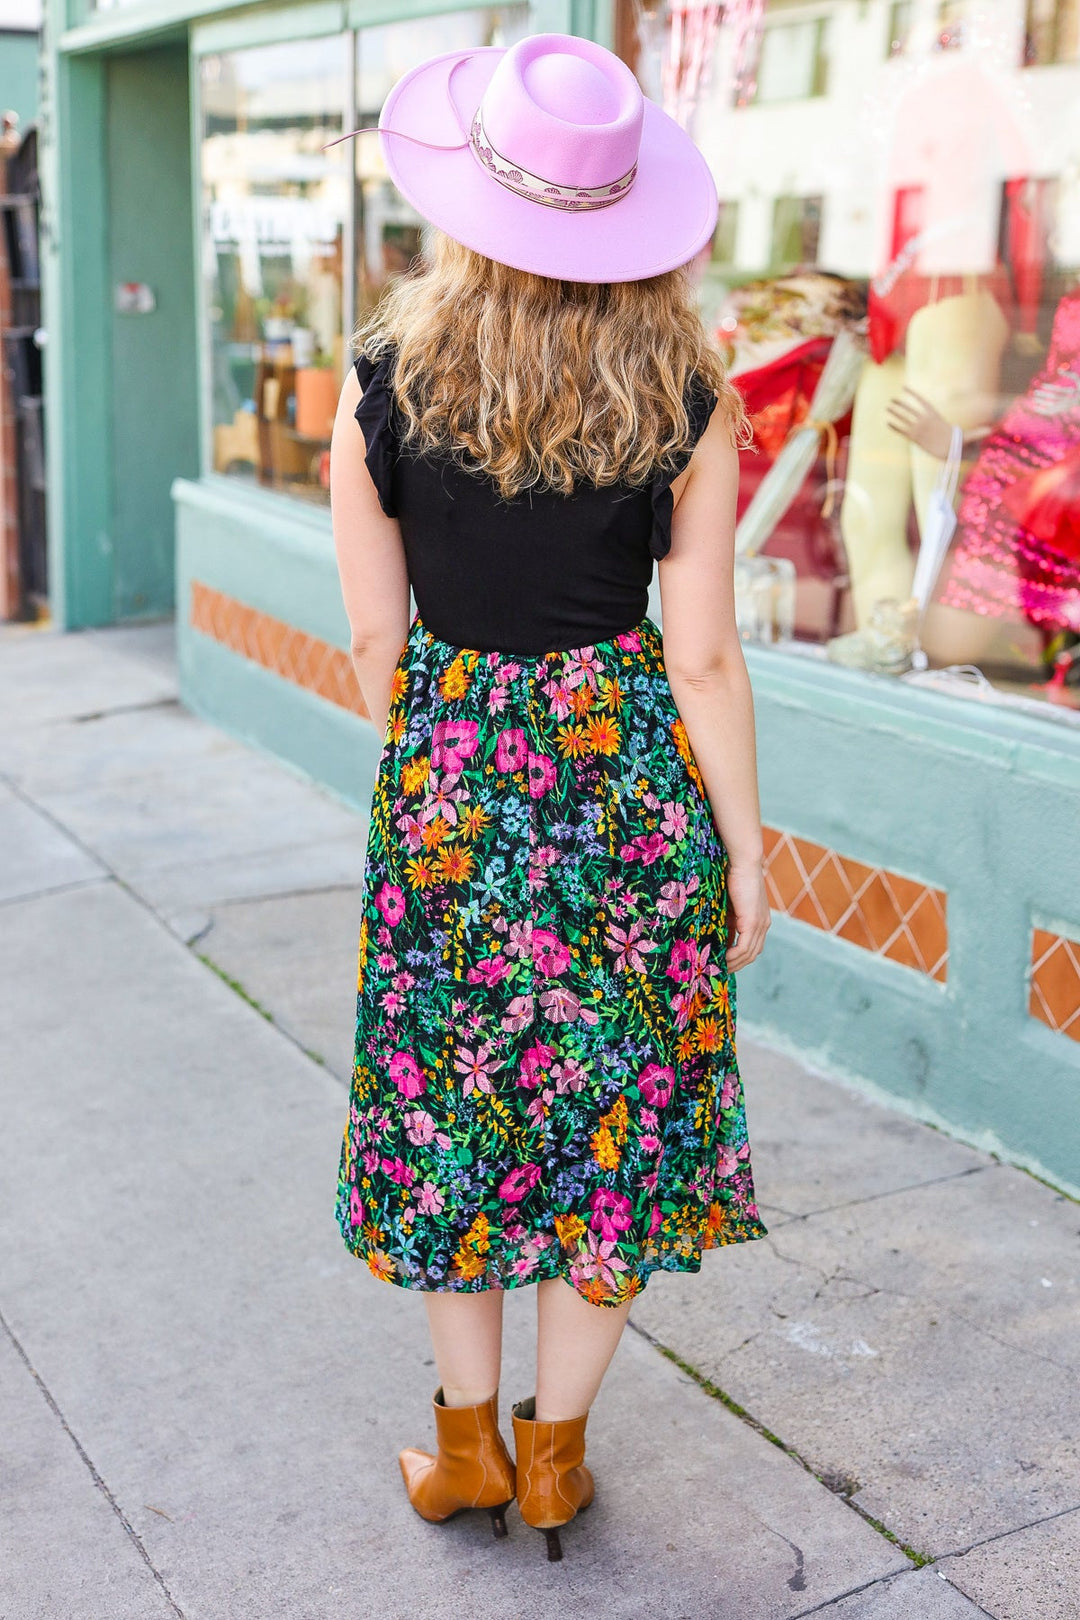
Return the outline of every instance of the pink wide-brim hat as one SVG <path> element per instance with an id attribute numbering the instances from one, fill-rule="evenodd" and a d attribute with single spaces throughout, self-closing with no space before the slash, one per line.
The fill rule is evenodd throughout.
<path id="1" fill-rule="evenodd" d="M 434 57 L 406 73 L 389 93 L 379 118 L 379 139 L 391 180 L 422 216 L 458 242 L 508 266 L 552 278 L 594 283 L 640 280 L 688 264 L 712 238 L 718 213 L 717 190 L 703 155 L 678 124 L 644 96 L 632 71 L 611 51 L 577 36 L 541 33 L 507 48 L 487 47 Z"/>

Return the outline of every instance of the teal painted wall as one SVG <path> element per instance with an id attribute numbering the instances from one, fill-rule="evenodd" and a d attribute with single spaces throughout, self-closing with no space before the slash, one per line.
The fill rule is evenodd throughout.
<path id="1" fill-rule="evenodd" d="M 1074 730 L 1012 711 L 751 648 L 748 658 L 755 689 L 763 811 L 767 822 L 861 860 L 943 888 L 948 895 L 949 960 L 946 986 L 784 916 L 775 919 L 763 956 L 739 977 L 739 1012 L 757 1032 L 903 1103 L 914 1113 L 1075 1190 L 1080 1186 L 1080 1045 L 1027 1016 L 1032 923 L 1080 937 L 1080 738 Z"/>
<path id="2" fill-rule="evenodd" d="M 191 582 L 197 580 L 345 650 L 350 636 L 340 594 L 328 517 L 320 512 L 290 511 L 286 502 L 260 491 L 229 487 L 223 479 L 204 483 L 181 479 L 175 483 L 177 637 L 181 695 L 186 705 L 245 740 L 282 757 L 366 814 L 381 744 L 371 724 L 229 650 L 189 627 Z"/>
<path id="3" fill-rule="evenodd" d="M 38 107 L 38 69 L 39 39 L 38 34 L 12 30 L 0 30 L 0 110 L 15 110 L 19 117 L 19 128 L 23 129 L 36 118 Z"/>
<path id="4" fill-rule="evenodd" d="M 156 296 L 156 308 L 149 314 L 119 314 L 111 303 L 112 578 L 111 611 L 117 619 L 159 614 L 172 608 L 174 581 L 174 519 L 169 487 L 174 477 L 198 472 L 198 401 L 188 55 L 185 44 L 116 55 L 108 60 L 106 76 L 107 122 L 106 153 L 109 206 L 109 287 L 125 281 L 147 282 Z"/>

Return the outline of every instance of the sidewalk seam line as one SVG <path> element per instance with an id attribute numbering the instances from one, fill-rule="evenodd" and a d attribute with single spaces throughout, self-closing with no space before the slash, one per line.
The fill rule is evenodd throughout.
<path id="1" fill-rule="evenodd" d="M 142 1540 L 70 1425 L 44 1380 L 33 1365 L 22 1344 L 0 1311 L 0 1325 L 50 1409 L 73 1445 L 97 1489 L 102 1493 L 158 1585 L 178 1620 L 184 1620 L 183 1612 L 173 1597 L 162 1575 L 154 1564 Z"/>
<path id="2" fill-rule="evenodd" d="M 833 1491 L 797 1449 L 783 1440 L 714 1383 L 643 1327 L 631 1320 L 626 1324 L 663 1356 L 691 1378 L 705 1394 L 722 1405 L 741 1421 L 787 1455 L 834 1497 L 839 1500 L 906 1557 L 916 1569 L 936 1562 L 933 1556 L 923 1553 L 903 1542 L 881 1522 L 869 1514 L 841 1492 Z"/>
<path id="3" fill-rule="evenodd" d="M 10 896 L 0 899 L 0 909 L 6 909 L 20 904 L 24 904 L 58 895 L 63 895 L 110 881 L 114 875 L 106 869 L 100 873 L 83 879 L 74 879 L 65 883 L 19 895 Z"/>

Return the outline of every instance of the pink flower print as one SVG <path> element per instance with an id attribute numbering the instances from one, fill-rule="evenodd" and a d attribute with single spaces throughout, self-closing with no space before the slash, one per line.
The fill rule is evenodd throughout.
<path id="1" fill-rule="evenodd" d="M 580 999 L 575 993 L 563 987 L 554 987 L 541 993 L 540 1004 L 544 1017 L 554 1023 L 565 1023 L 574 1022 L 580 1017 L 586 1022 L 592 1023 L 596 1022 L 598 1015 L 590 1009 L 586 1011 L 582 1007 Z"/>
<path id="2" fill-rule="evenodd" d="M 365 1173 L 369 1175 L 379 1168 L 380 1156 L 377 1150 L 372 1148 L 367 1148 L 363 1155 L 363 1164 Z"/>
<path id="3" fill-rule="evenodd" d="M 416 815 L 407 814 L 399 817 L 396 824 L 403 836 L 406 848 L 410 854 L 416 854 L 422 846 L 422 823 Z"/>
<path id="4" fill-rule="evenodd" d="M 533 1023 L 534 1015 L 533 997 L 529 994 L 512 998 L 501 1021 L 502 1027 L 509 1032 L 518 1033 Z"/>
<path id="5" fill-rule="evenodd" d="M 484 1042 L 477 1045 L 475 1052 L 464 1046 L 459 1047 L 455 1061 L 455 1068 L 463 1076 L 462 1095 L 467 1098 L 474 1090 L 482 1093 L 493 1094 L 492 1077 L 503 1066 L 500 1062 L 492 1059 L 490 1042 Z"/>
<path id="6" fill-rule="evenodd" d="M 515 679 L 521 672 L 521 665 L 511 660 L 501 665 L 496 674 L 495 680 L 501 685 L 505 685 Z"/>
<path id="7" fill-rule="evenodd" d="M 493 955 L 481 961 L 467 971 L 466 978 L 469 983 L 493 985 L 501 981 L 511 970 L 511 965 L 504 955 Z"/>
<path id="8" fill-rule="evenodd" d="M 650 1156 L 656 1153 L 659 1149 L 660 1143 L 659 1138 L 654 1135 L 642 1135 L 639 1139 L 639 1147 L 643 1153 Z"/>
<path id="9" fill-rule="evenodd" d="M 395 974 L 392 981 L 393 989 L 404 992 L 413 987 L 416 982 L 415 976 L 407 971 L 402 971 Z"/>
<path id="10" fill-rule="evenodd" d="M 720 1106 L 721 1110 L 731 1108 L 735 1103 L 737 1088 L 737 1077 L 734 1073 L 724 1077 L 720 1100 Z"/>
<path id="11" fill-rule="evenodd" d="M 675 802 L 666 802 L 663 806 L 663 814 L 661 822 L 661 829 L 666 836 L 675 842 L 679 842 L 685 837 L 688 830 L 689 820 L 688 813 L 684 806 Z"/>
<path id="12" fill-rule="evenodd" d="M 737 1158 L 734 1150 L 730 1145 L 721 1144 L 718 1150 L 716 1165 L 717 1176 L 721 1178 L 727 1178 L 733 1175 L 737 1168 Z"/>
<path id="13" fill-rule="evenodd" d="M 554 1054 L 554 1048 L 537 1041 L 523 1054 L 518 1085 L 532 1090 L 539 1085 L 542 1075 L 550 1067 Z"/>
<path id="14" fill-rule="evenodd" d="M 435 1135 L 435 1123 L 433 1117 L 421 1108 L 405 1113 L 404 1120 L 407 1136 L 410 1142 L 418 1146 L 425 1145 L 431 1142 Z"/>
<path id="15" fill-rule="evenodd" d="M 432 733 L 431 767 L 456 776 L 462 771 L 465 761 L 475 753 L 479 745 L 478 722 L 462 720 L 446 720 L 435 723 Z"/>
<path id="16" fill-rule="evenodd" d="M 535 970 L 543 977 L 554 978 L 564 972 L 571 960 L 571 954 L 566 945 L 562 943 L 554 933 L 545 929 L 534 929 L 532 936 L 532 957 Z"/>
<path id="17" fill-rule="evenodd" d="M 688 898 L 687 885 L 678 881 L 672 881 L 661 885 L 660 896 L 656 903 L 657 911 L 673 920 L 678 918 L 685 909 Z"/>
<path id="18" fill-rule="evenodd" d="M 661 832 L 655 832 L 651 834 L 638 836 L 620 848 L 620 857 L 626 861 L 640 860 L 644 865 L 652 864 L 668 852 L 668 846 L 666 840 Z"/>
<path id="19" fill-rule="evenodd" d="M 674 1086 L 675 1078 L 673 1068 L 650 1064 L 642 1072 L 638 1079 L 638 1088 L 644 1101 L 653 1107 L 662 1108 L 669 1102 Z"/>
<path id="20" fill-rule="evenodd" d="M 654 1110 L 643 1106 L 640 1110 L 639 1115 L 640 1122 L 643 1127 L 650 1130 L 655 1130 L 658 1125 L 658 1119 Z"/>
<path id="21" fill-rule="evenodd" d="M 392 1159 L 383 1158 L 381 1162 L 382 1171 L 394 1182 L 405 1187 L 410 1187 L 416 1179 L 416 1172 L 398 1156 Z"/>
<path id="22" fill-rule="evenodd" d="M 375 898 L 376 907 L 387 923 L 392 927 L 397 925 L 405 915 L 405 902 L 402 890 L 398 887 L 384 882 Z"/>
<path id="23" fill-rule="evenodd" d="M 410 1053 L 400 1050 L 391 1055 L 389 1069 L 391 1081 L 406 1099 L 414 1099 L 426 1090 L 427 1082 L 426 1077 Z"/>
<path id="24" fill-rule="evenodd" d="M 644 937 L 645 923 L 640 919 L 635 919 L 626 931 L 615 924 L 609 924 L 605 943 L 614 955 L 616 972 L 644 972 L 648 970 L 643 954 L 657 949 L 656 943 Z"/>
<path id="25" fill-rule="evenodd" d="M 629 1197 L 612 1189 L 601 1187 L 594 1190 L 590 1203 L 591 1211 L 590 1225 L 595 1231 L 599 1231 L 601 1238 L 606 1242 L 614 1241 L 620 1232 L 627 1230 L 631 1223 L 632 1207 Z"/>
<path id="26" fill-rule="evenodd" d="M 442 778 L 432 776 L 429 790 L 424 799 L 419 818 L 421 823 L 430 823 L 439 815 L 450 825 L 456 825 L 458 818 L 458 805 L 470 797 L 467 788 L 453 785 L 458 778 L 447 771 Z"/>
<path id="27" fill-rule="evenodd" d="M 556 1083 L 556 1093 L 561 1095 L 582 1090 L 587 1082 L 588 1076 L 587 1072 L 577 1060 L 571 1058 L 561 1065 L 552 1066 L 551 1074 Z"/>
<path id="28" fill-rule="evenodd" d="M 419 1213 L 423 1215 L 436 1215 L 440 1213 L 444 1204 L 444 1196 L 431 1181 L 425 1181 L 421 1190 L 418 1202 Z"/>
<path id="29" fill-rule="evenodd" d="M 654 1205 L 652 1209 L 647 1235 L 650 1237 L 654 1236 L 659 1229 L 662 1223 L 662 1213 L 659 1205 Z"/>
<path id="30" fill-rule="evenodd" d="M 617 644 L 625 651 L 637 652 L 641 650 L 641 641 L 639 631 L 628 631 L 616 637 Z"/>
<path id="31" fill-rule="evenodd" d="M 667 969 L 667 975 L 679 982 L 689 983 L 698 972 L 699 955 L 697 945 L 691 940 L 677 940 L 673 946 Z"/>
<path id="32" fill-rule="evenodd" d="M 588 1231 L 579 1250 L 578 1259 L 570 1269 L 571 1278 L 575 1283 L 596 1279 L 603 1281 L 609 1287 L 614 1289 L 617 1281 L 615 1273 L 628 1270 L 627 1262 L 615 1252 L 615 1240 L 601 1240 L 594 1231 Z"/>
<path id="33" fill-rule="evenodd" d="M 525 958 L 531 954 L 532 923 L 530 919 L 519 922 L 515 922 L 510 925 L 504 949 L 506 956 Z"/>
<path id="34" fill-rule="evenodd" d="M 592 646 L 587 646 L 565 656 L 563 664 L 563 679 L 568 687 L 574 689 L 586 682 L 595 690 L 597 682 L 596 677 L 603 667 Z"/>
<path id="35" fill-rule="evenodd" d="M 539 1260 L 538 1255 L 522 1253 L 514 1262 L 511 1269 L 514 1276 L 523 1279 L 531 1275 L 538 1268 Z"/>
<path id="36" fill-rule="evenodd" d="M 519 728 L 508 728 L 499 733 L 496 745 L 496 765 L 499 772 L 512 773 L 524 768 L 528 757 L 528 753 L 524 731 Z"/>
<path id="37" fill-rule="evenodd" d="M 552 681 L 547 683 L 544 689 L 549 699 L 549 711 L 551 716 L 560 720 L 565 720 L 571 712 L 572 706 L 572 696 L 570 688 L 562 681 Z"/>
<path id="38" fill-rule="evenodd" d="M 532 798 L 539 799 L 556 784 L 556 770 L 553 762 L 547 755 L 530 753 L 528 754 L 529 792 Z"/>
<path id="39" fill-rule="evenodd" d="M 508 696 L 505 686 L 494 684 L 489 689 L 487 702 L 489 715 L 501 714 L 507 706 Z"/>
<path id="40" fill-rule="evenodd" d="M 387 990 L 380 999 L 380 1004 L 391 1017 L 400 1012 L 406 1005 L 406 998 L 394 990 Z"/>
<path id="41" fill-rule="evenodd" d="M 498 1187 L 498 1194 L 505 1202 L 516 1203 L 523 1199 L 540 1178 L 541 1168 L 539 1164 L 531 1163 L 513 1168 L 505 1177 Z"/>
<path id="42" fill-rule="evenodd" d="M 362 1226 L 364 1217 L 364 1206 L 358 1189 L 355 1185 L 351 1188 L 350 1197 L 350 1216 L 351 1224 L 355 1227 Z"/>

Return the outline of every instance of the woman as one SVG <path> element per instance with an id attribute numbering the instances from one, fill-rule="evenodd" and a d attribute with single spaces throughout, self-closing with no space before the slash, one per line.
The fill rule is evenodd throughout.
<path id="1" fill-rule="evenodd" d="M 550 35 L 424 63 L 394 87 L 380 119 L 385 157 L 396 184 L 437 230 L 429 266 L 397 283 L 358 336 L 362 351 L 342 391 L 330 453 L 333 523 L 356 672 L 371 717 L 385 738 L 372 807 L 360 943 L 354 1083 L 341 1157 L 337 1214 L 346 1243 L 382 1279 L 424 1292 L 440 1385 L 433 1400 L 437 1453 L 404 1450 L 400 1460 L 411 1504 L 430 1521 L 486 1507 L 499 1535 L 512 1498 L 560 1558 L 558 1530 L 593 1499 L 584 1457 L 585 1422 L 636 1295 L 654 1269 L 698 1271 L 704 1248 L 760 1237 L 734 1043 L 734 973 L 760 953 L 767 925 L 750 690 L 735 627 L 732 575 L 740 409 L 693 307 L 685 266 L 712 236 L 717 197 L 701 155 L 610 52 L 578 38 Z M 513 1408 L 516 1469 L 497 1426 L 503 1294 L 532 1282 L 538 1289 L 537 1393 Z M 663 639 L 645 611 L 654 558 L 662 559 Z"/>

